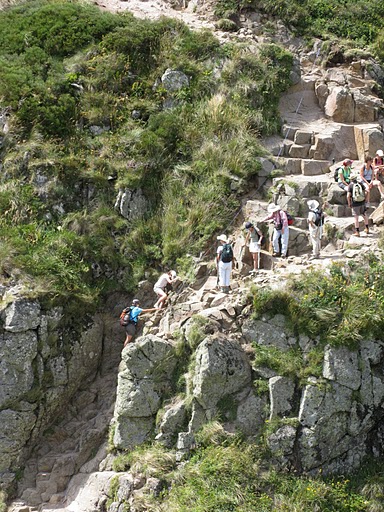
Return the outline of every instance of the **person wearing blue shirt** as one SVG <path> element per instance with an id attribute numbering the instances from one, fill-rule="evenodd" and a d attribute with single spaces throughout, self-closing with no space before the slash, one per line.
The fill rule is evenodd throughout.
<path id="1" fill-rule="evenodd" d="M 125 327 L 126 333 L 126 338 L 124 344 L 125 348 L 127 344 L 132 342 L 134 335 L 135 337 L 139 317 L 142 313 L 146 313 L 158 311 L 158 308 L 147 309 L 143 309 L 139 307 L 140 303 L 138 299 L 133 299 L 131 308 L 126 308 L 129 313 L 129 319 Z"/>

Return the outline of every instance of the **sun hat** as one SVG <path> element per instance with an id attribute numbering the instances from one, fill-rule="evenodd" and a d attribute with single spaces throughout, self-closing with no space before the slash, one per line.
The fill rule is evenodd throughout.
<path id="1" fill-rule="evenodd" d="M 248 222 L 245 223 L 244 227 L 245 229 L 249 229 L 253 227 L 253 224 L 252 223 L 248 221 Z"/>
<path id="2" fill-rule="evenodd" d="M 140 303 L 139 299 L 133 299 L 132 304 L 134 305 L 138 305 Z"/>
<path id="3" fill-rule="evenodd" d="M 315 200 L 310 200 L 308 201 L 307 202 L 308 207 L 310 210 L 314 210 L 318 208 L 319 206 L 319 202 Z"/>
<path id="4" fill-rule="evenodd" d="M 353 163 L 353 161 L 349 159 L 345 159 L 343 162 L 344 167 L 345 166 L 349 165 Z"/>
<path id="5" fill-rule="evenodd" d="M 377 149 L 376 155 L 380 157 L 383 157 L 384 155 L 384 154 L 383 150 L 379 149 L 378 151 Z"/>
<path id="6" fill-rule="evenodd" d="M 228 240 L 225 234 L 220 234 L 222 235 L 217 236 L 217 240 L 222 241 L 225 243 L 228 243 Z"/>
<path id="7" fill-rule="evenodd" d="M 352 170 L 350 174 L 350 179 L 353 180 L 358 178 L 360 174 L 358 171 L 359 170 Z"/>
<path id="8" fill-rule="evenodd" d="M 279 205 L 272 203 L 268 205 L 268 211 L 269 213 L 273 213 L 281 210 L 281 207 Z"/>

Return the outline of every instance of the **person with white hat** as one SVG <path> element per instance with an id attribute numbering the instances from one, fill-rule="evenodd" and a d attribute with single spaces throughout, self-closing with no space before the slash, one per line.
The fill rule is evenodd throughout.
<path id="1" fill-rule="evenodd" d="M 154 286 L 154 292 L 158 295 L 158 299 L 154 306 L 154 308 L 162 309 L 167 298 L 166 287 L 174 282 L 177 276 L 176 271 L 172 270 L 166 273 L 162 274 Z"/>
<path id="2" fill-rule="evenodd" d="M 320 257 L 321 242 L 323 226 L 324 222 L 324 215 L 317 200 L 310 200 L 306 202 L 309 210 L 307 221 L 308 222 L 310 238 L 312 245 L 313 250 L 312 255 L 310 259 L 315 259 Z"/>
<path id="3" fill-rule="evenodd" d="M 289 230 L 287 214 L 283 211 L 279 205 L 273 203 L 268 205 L 268 216 L 264 218 L 261 222 L 265 222 L 269 220 L 272 220 L 274 224 L 274 228 L 272 241 L 273 245 L 273 252 L 272 256 L 277 257 L 281 255 L 282 258 L 286 258 L 287 256 L 289 237 Z M 280 247 L 279 246 L 281 240 L 281 254 L 280 251 Z"/>
<path id="4" fill-rule="evenodd" d="M 373 161 L 374 172 L 375 174 L 375 178 L 379 178 L 377 177 L 384 172 L 384 154 L 383 150 L 378 149 L 380 150 L 377 150 L 376 155 Z"/>
<path id="5" fill-rule="evenodd" d="M 347 197 L 348 205 L 352 210 L 354 218 L 355 230 L 354 235 L 360 237 L 359 220 L 359 216 L 363 217 L 365 225 L 365 230 L 366 234 L 369 234 L 369 223 L 368 216 L 366 210 L 366 191 L 362 185 L 362 184 L 357 181 L 359 174 L 357 171 L 351 173 L 351 182 L 347 190 Z"/>
<path id="6" fill-rule="evenodd" d="M 218 283 L 224 293 L 229 293 L 230 287 L 230 277 L 232 268 L 233 252 L 232 247 L 228 239 L 225 234 L 222 234 L 217 237 L 219 244 L 216 254 L 216 258 L 218 277 Z"/>

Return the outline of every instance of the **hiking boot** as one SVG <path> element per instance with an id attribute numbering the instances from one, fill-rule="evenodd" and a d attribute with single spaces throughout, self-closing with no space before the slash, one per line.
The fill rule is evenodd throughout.
<path id="1" fill-rule="evenodd" d="M 365 229 L 365 233 L 368 234 L 369 234 L 369 229 L 367 226 Z"/>
<path id="2" fill-rule="evenodd" d="M 360 237 L 360 232 L 356 231 L 352 234 L 355 235 L 353 236 Z"/>
<path id="3" fill-rule="evenodd" d="M 273 251 L 272 257 L 280 257 L 280 253 L 274 252 Z"/>
<path id="4" fill-rule="evenodd" d="M 283 259 L 286 259 L 287 257 L 287 255 L 281 255 L 282 260 Z"/>

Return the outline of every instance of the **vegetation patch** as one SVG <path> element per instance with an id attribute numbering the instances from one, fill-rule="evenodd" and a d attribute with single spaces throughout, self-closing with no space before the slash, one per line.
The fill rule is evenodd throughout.
<path id="1" fill-rule="evenodd" d="M 381 339 L 384 325 L 384 280 L 383 275 L 384 267 L 382 261 L 371 254 L 363 261 L 344 264 L 333 264 L 327 272 L 315 271 L 301 274 L 300 278 L 292 280 L 284 292 L 261 289 L 254 290 L 254 304 L 255 318 L 267 312 L 271 314 L 281 313 L 287 317 L 290 326 L 295 334 L 303 333 L 313 338 L 318 337 L 322 343 L 328 343 L 335 346 L 344 345 L 355 349 L 360 339 L 371 337 Z"/>

